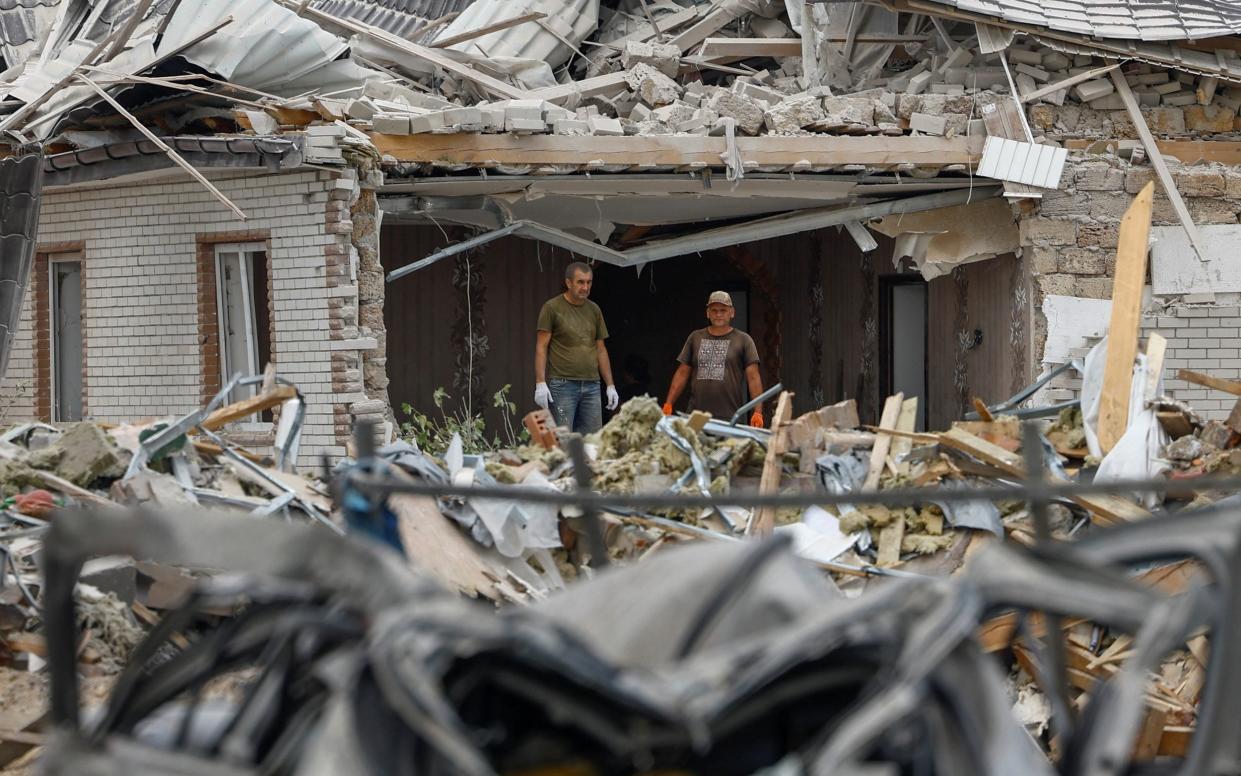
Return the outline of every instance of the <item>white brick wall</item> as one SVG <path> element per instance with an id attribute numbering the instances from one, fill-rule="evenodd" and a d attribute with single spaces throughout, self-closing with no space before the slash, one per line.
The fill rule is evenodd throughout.
<path id="1" fill-rule="evenodd" d="M 199 405 L 201 360 L 197 318 L 196 235 L 261 229 L 270 231 L 273 315 L 272 349 L 280 374 L 298 384 L 308 404 L 302 443 L 303 461 L 316 460 L 320 449 L 339 454 L 333 426 L 333 404 L 324 248 L 336 238 L 325 231 L 325 207 L 336 173 L 299 171 L 284 174 L 249 176 L 233 172 L 210 175 L 214 183 L 250 217 L 243 223 L 199 184 L 184 176 L 143 184 L 44 192 L 38 239 L 40 245 L 76 241 L 85 242 L 87 385 L 88 415 L 99 421 L 121 421 L 144 417 L 184 414 Z M 6 423 L 33 416 L 32 291 L 27 291 L 20 332 L 0 394 L 10 405 Z"/>

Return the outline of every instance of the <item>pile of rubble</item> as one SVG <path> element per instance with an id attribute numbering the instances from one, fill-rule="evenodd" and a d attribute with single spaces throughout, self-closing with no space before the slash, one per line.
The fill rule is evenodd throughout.
<path id="1" fill-rule="evenodd" d="M 56 425 L 30 423 L 11 428 L 0 437 L 0 640 L 0 666 L 36 670 L 46 657 L 39 606 L 43 583 L 38 567 L 44 535 L 57 514 L 70 515 L 75 509 L 94 510 L 152 509 L 179 512 L 194 508 L 314 522 L 341 533 L 332 517 L 331 497 L 312 480 L 294 472 L 302 399 L 293 386 L 275 384 L 274 376 L 257 394 L 229 404 L 223 402 L 236 388 L 235 380 L 208 406 L 183 417 L 113 425 L 87 421 Z M 157 564 L 101 558 L 86 564 L 77 596 L 82 610 L 82 667 L 87 674 L 114 673 L 122 667 L 146 628 L 158 621 L 157 613 L 177 603 L 195 583 L 192 574 Z M 278 462 L 233 443 L 216 433 L 228 424 L 273 409 L 286 418 L 276 442 Z"/>

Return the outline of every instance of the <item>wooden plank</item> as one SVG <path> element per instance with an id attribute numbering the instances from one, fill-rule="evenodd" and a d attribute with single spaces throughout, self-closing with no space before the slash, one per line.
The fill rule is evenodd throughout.
<path id="1" fill-rule="evenodd" d="M 1167 347 L 1167 339 L 1158 333 L 1151 333 L 1148 339 L 1146 355 L 1147 359 L 1148 373 L 1145 394 L 1147 401 L 1153 401 L 1157 396 L 1159 381 L 1162 373 Z"/>
<path id="2" fill-rule="evenodd" d="M 1241 141 L 1215 140 L 1158 140 L 1157 145 L 1162 155 L 1174 157 L 1188 166 L 1200 162 L 1216 162 L 1232 165 L 1241 165 Z M 1100 140 L 1072 139 L 1064 141 L 1064 146 L 1071 150 L 1084 150 Z M 1103 142 L 1119 142 L 1115 139 Z"/>
<path id="3" fill-rule="evenodd" d="M 434 49 L 422 46 L 396 36 L 384 30 L 356 20 L 340 17 L 309 7 L 304 14 L 317 21 L 340 27 L 373 40 L 389 49 L 408 55 L 477 84 L 485 90 L 500 97 L 511 99 L 521 99 L 528 96 L 527 92 L 461 63 Z M 276 0 L 285 7 L 296 10 L 297 4 L 292 0 Z"/>
<path id="4" fill-rule="evenodd" d="M 430 48 L 442 49 L 487 35 L 491 33 L 508 29 L 524 23 L 539 20 L 546 18 L 546 14 L 539 12 L 530 12 L 498 21 L 488 25 L 443 39 L 430 44 Z"/>
<path id="5" fill-rule="evenodd" d="M 940 442 L 948 446 L 966 453 L 990 465 L 1011 476 L 1024 477 L 1024 465 L 1020 456 L 1001 447 L 981 439 L 960 429 L 952 429 L 938 435 Z M 1144 519 L 1151 515 L 1148 511 L 1122 497 L 1113 495 L 1096 495 L 1092 496 L 1075 496 L 1070 499 L 1090 511 L 1095 522 L 1106 524 Z M 1052 478 L 1051 482 L 1061 482 Z"/>
<path id="6" fill-rule="evenodd" d="M 1104 453 L 1110 452 L 1123 435 L 1128 425 L 1134 361 L 1137 352 L 1143 289 L 1145 281 L 1154 184 L 1149 181 L 1128 208 L 1121 222 L 1112 300 L 1103 388 L 1099 406 L 1098 441 Z"/>
<path id="7" fill-rule="evenodd" d="M 1218 378 L 1187 369 L 1180 369 L 1177 374 L 1178 379 L 1241 397 L 1241 382 Z"/>
<path id="8" fill-rule="evenodd" d="M 1169 712 L 1161 709 L 1148 709 L 1146 717 L 1138 736 L 1133 758 L 1137 762 L 1148 762 L 1154 759 L 1158 754 Z"/>
<path id="9" fill-rule="evenodd" d="M 902 432 L 901 436 L 895 437 L 891 443 L 889 455 L 895 461 L 901 456 L 907 454 L 911 451 L 918 417 L 918 397 L 913 397 L 903 401 L 895 428 L 897 432 Z"/>
<path id="10" fill-rule="evenodd" d="M 1182 758 L 1187 756 L 1194 731 L 1194 727 L 1180 726 L 1164 727 L 1158 750 L 1159 756 Z"/>
<path id="11" fill-rule="evenodd" d="M 294 386 L 286 385 L 275 386 L 272 391 L 255 396 L 223 407 L 214 411 L 200 424 L 202 428 L 214 431 L 228 424 L 275 407 L 292 398 L 296 398 L 298 392 Z"/>
<path id="12" fill-rule="evenodd" d="M 1158 146 L 1142 114 L 1137 101 L 1123 74 L 1117 69 L 1110 73 L 1111 77 L 1142 142 L 1164 190 L 1200 260 L 1205 260 L 1206 254 L 1203 249 L 1200 235 L 1167 167 L 1166 162 L 1158 150 Z M 1149 233 L 1149 216 L 1146 229 Z"/>
<path id="13" fill-rule="evenodd" d="M 1224 424 L 1237 433 L 1241 434 L 1241 399 L 1238 399 L 1234 405 L 1228 417 Z"/>
<path id="14" fill-rule="evenodd" d="M 547 135 L 475 134 L 465 133 L 449 134 L 391 135 L 368 133 L 379 151 L 403 162 L 421 162 L 445 164 L 523 164 L 686 165 L 701 163 L 722 168 L 721 155 L 727 150 L 724 137 L 694 136 L 673 136 L 582 137 Z M 815 167 L 851 164 L 886 166 L 910 164 L 929 168 L 961 163 L 978 164 L 985 138 L 801 136 L 736 137 L 736 145 L 743 159 L 760 165 L 791 166 L 804 161 Z"/>
<path id="15" fill-rule="evenodd" d="M 879 533 L 876 565 L 882 568 L 890 568 L 900 564 L 901 545 L 905 531 L 905 521 L 903 515 L 899 515 L 890 524 L 882 528 Z"/>
<path id="16" fill-rule="evenodd" d="M 801 38 L 707 38 L 697 54 L 704 59 L 714 59 L 726 57 L 746 58 L 753 57 L 801 57 Z"/>
<path id="17" fill-rule="evenodd" d="M 398 530 L 407 554 L 415 568 L 428 573 L 447 586 L 471 597 L 481 595 L 494 600 L 500 600 L 493 579 L 504 576 L 484 561 L 473 544 L 441 512 L 431 497 L 408 494 L 397 494 L 389 497 L 389 503 L 398 520 Z"/>
<path id="18" fill-rule="evenodd" d="M 610 95 L 628 90 L 627 72 L 622 71 L 598 76 L 554 87 L 550 87 L 531 91 L 528 96 L 532 99 L 540 99 L 557 104 L 561 104 L 575 96 L 579 99 L 583 99 L 597 95 Z"/>
<path id="19" fill-rule="evenodd" d="M 1072 76 L 1042 87 L 1021 97 L 1022 102 L 1029 103 L 1037 100 L 1045 96 L 1071 87 L 1079 83 L 1097 78 L 1119 68 L 1119 63 L 1109 66 L 1098 68 Z"/>
<path id="20" fill-rule="evenodd" d="M 706 14 L 697 22 L 679 34 L 673 37 L 669 42 L 677 47 L 683 53 L 702 42 L 738 17 L 744 11 L 727 9 L 717 7 Z"/>
<path id="21" fill-rule="evenodd" d="M 892 435 L 880 433 L 873 446 L 869 463 L 868 473 L 863 486 L 864 490 L 873 491 L 877 488 L 892 442 Z M 898 393 L 887 398 L 884 405 L 878 430 L 895 430 L 900 417 L 904 398 L 903 393 Z"/>
<path id="22" fill-rule="evenodd" d="M 782 470 L 782 461 L 788 440 L 788 434 L 782 433 L 791 419 L 793 393 L 785 391 L 780 394 L 771 422 L 771 435 L 768 444 L 759 485 L 759 495 L 773 495 L 778 493 Z M 746 533 L 763 537 L 770 536 L 774 530 L 775 515 L 777 511 L 775 507 L 762 507 L 755 511 L 747 527 Z"/>
<path id="23" fill-rule="evenodd" d="M 658 20 L 658 29 L 644 30 L 633 33 L 614 40 L 608 45 L 618 50 L 623 50 L 626 44 L 631 41 L 644 42 L 652 39 L 663 33 L 667 33 L 682 26 L 699 17 L 699 11 L 695 5 L 680 11 L 662 15 Z"/>

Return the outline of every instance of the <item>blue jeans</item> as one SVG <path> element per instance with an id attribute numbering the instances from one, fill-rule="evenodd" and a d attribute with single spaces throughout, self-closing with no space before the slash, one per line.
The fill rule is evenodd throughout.
<path id="1" fill-rule="evenodd" d="M 573 432 L 584 434 L 600 431 L 602 424 L 602 411 L 601 394 L 598 380 L 583 380 L 549 377 L 547 381 L 552 397 L 551 409 L 557 424 L 568 428 Z"/>

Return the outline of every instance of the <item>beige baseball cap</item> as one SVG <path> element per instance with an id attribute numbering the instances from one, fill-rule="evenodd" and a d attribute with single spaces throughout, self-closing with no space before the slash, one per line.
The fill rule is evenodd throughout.
<path id="1" fill-rule="evenodd" d="M 733 303 L 730 294 L 724 291 L 715 291 L 710 294 L 708 301 L 708 306 L 712 304 L 722 304 L 733 308 Z"/>

